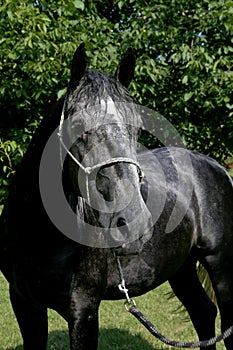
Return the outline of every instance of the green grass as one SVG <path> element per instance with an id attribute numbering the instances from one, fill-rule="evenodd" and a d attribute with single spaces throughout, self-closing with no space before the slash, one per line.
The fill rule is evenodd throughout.
<path id="1" fill-rule="evenodd" d="M 102 301 L 100 309 L 100 324 L 99 345 L 98 350 L 152 350 L 171 349 L 171 347 L 163 344 L 152 336 L 132 315 L 126 312 L 123 305 L 123 301 Z M 163 333 L 171 339 L 188 341 L 198 339 L 191 323 L 184 320 L 185 314 L 176 311 L 180 303 L 175 298 L 168 300 L 166 293 L 170 291 L 170 286 L 166 283 L 153 291 L 135 299 L 138 307 L 155 325 Z M 18 326 L 9 301 L 8 292 L 8 284 L 4 278 L 0 273 L 0 350 L 23 350 L 21 337 Z M 69 345 L 68 333 L 66 322 L 55 312 L 49 309 L 49 335 L 48 350 L 69 350 Z M 225 348 L 222 342 L 217 345 L 218 350 Z M 217 332 L 220 332 L 219 327 L 217 327 Z"/>

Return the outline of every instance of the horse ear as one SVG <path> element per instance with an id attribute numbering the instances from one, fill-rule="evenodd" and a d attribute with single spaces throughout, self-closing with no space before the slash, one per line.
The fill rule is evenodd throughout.
<path id="1" fill-rule="evenodd" d="M 88 61 L 85 50 L 85 46 L 84 43 L 81 43 L 74 54 L 71 66 L 71 74 L 70 83 L 72 87 L 76 87 L 79 83 L 81 79 L 85 74 L 87 70 L 88 66 Z"/>
<path id="2" fill-rule="evenodd" d="M 127 88 L 134 76 L 135 64 L 136 63 L 135 56 L 134 56 L 132 48 L 129 48 L 125 54 L 122 58 L 119 64 L 115 74 L 115 78 L 123 85 Z"/>

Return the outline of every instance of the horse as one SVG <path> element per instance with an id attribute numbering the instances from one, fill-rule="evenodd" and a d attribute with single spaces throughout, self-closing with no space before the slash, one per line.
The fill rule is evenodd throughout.
<path id="1" fill-rule="evenodd" d="M 48 336 L 47 308 L 55 309 L 67 322 L 69 330 L 70 350 L 96 350 L 98 346 L 98 310 L 101 300 L 123 299 L 123 293 L 118 289 L 119 273 L 116 259 L 120 261 L 125 280 L 131 296 L 140 296 L 168 280 L 175 294 L 186 308 L 200 341 L 214 336 L 217 308 L 207 295 L 198 278 L 196 267 L 198 261 L 206 268 L 212 282 L 221 316 L 221 326 L 223 331 L 233 324 L 233 257 L 232 253 L 233 233 L 232 205 L 233 201 L 233 183 L 224 168 L 211 158 L 182 147 L 165 147 L 137 152 L 137 142 L 142 124 L 140 113 L 127 89 L 134 75 L 135 59 L 132 50 L 128 50 L 121 60 L 114 75 L 108 75 L 90 70 L 84 45 L 82 43 L 75 52 L 71 66 L 71 74 L 66 96 L 62 98 L 40 124 L 33 138 L 11 185 L 9 197 L 1 215 L 0 228 L 0 268 L 9 283 L 10 298 L 21 332 L 25 350 L 45 350 Z M 233 336 L 225 340 L 226 349 L 233 349 Z M 211 345 L 209 349 L 214 350 L 216 345 Z"/>

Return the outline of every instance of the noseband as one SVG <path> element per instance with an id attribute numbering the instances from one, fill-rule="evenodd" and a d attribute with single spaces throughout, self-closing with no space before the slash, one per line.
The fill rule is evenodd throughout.
<path id="1" fill-rule="evenodd" d="M 61 115 L 59 127 L 59 130 L 57 134 L 60 142 L 60 144 L 71 158 L 84 172 L 86 176 L 86 185 L 87 201 L 90 203 L 89 183 L 88 176 L 95 170 L 104 166 L 111 165 L 113 165 L 117 163 L 127 163 L 135 165 L 137 167 L 139 175 L 139 181 L 141 182 L 144 176 L 144 174 L 139 163 L 136 161 L 130 158 L 126 157 L 114 157 L 108 160 L 99 163 L 92 166 L 88 166 L 86 167 L 70 152 L 68 148 L 65 144 L 63 140 L 63 126 L 65 118 L 65 108 L 67 99 L 66 95 L 64 102 Z M 61 165 L 62 163 L 62 156 L 61 158 Z"/>

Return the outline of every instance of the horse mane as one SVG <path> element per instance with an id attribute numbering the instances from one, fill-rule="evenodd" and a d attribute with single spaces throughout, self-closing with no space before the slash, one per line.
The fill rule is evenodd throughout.
<path id="1" fill-rule="evenodd" d="M 93 71 L 89 69 L 82 79 L 79 85 L 75 91 L 76 97 L 80 100 L 86 100 L 87 105 L 90 104 L 94 105 L 101 99 L 105 99 L 109 97 L 115 102 L 134 102 L 127 89 L 119 82 L 115 79 L 113 75 L 107 75 L 100 72 Z"/>
<path id="2" fill-rule="evenodd" d="M 103 100 L 107 106 L 110 99 L 114 102 L 116 109 L 120 112 L 123 117 L 123 121 L 124 123 L 138 126 L 142 124 L 140 115 L 137 110 L 138 103 L 133 99 L 130 95 L 127 89 L 112 75 L 107 75 L 96 71 L 88 70 L 74 91 L 69 88 L 67 92 L 72 94 L 72 103 L 67 109 L 67 115 L 73 115 L 81 111 L 87 112 L 91 110 L 92 115 L 93 113 L 93 107 L 97 106 L 97 111 L 101 111 L 98 107 Z M 99 121 L 101 117 L 99 112 L 95 118 L 97 117 Z"/>

